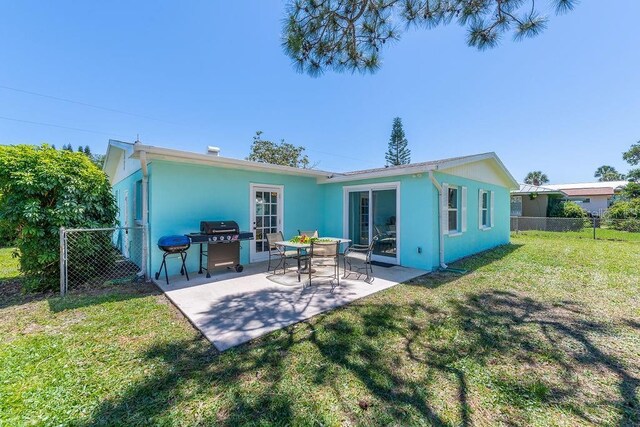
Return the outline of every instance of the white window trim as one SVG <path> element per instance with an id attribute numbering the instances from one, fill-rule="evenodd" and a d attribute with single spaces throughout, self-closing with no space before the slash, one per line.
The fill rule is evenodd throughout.
<path id="1" fill-rule="evenodd" d="M 447 191 L 445 200 L 446 214 L 447 212 L 446 221 L 447 226 L 445 234 L 451 237 L 459 236 L 463 234 L 462 228 L 460 199 L 461 197 L 460 187 L 456 185 L 446 184 L 446 189 Z M 457 207 L 453 209 L 449 207 L 448 201 L 449 199 L 449 190 L 456 189 L 457 191 Z M 449 230 L 449 212 L 456 210 L 456 224 L 457 228 L 454 230 Z"/>
<path id="2" fill-rule="evenodd" d="M 478 223 L 480 231 L 487 231 L 491 230 L 494 226 L 494 191 L 490 191 L 479 189 L 478 208 Z M 486 208 L 483 208 L 483 195 L 487 193 L 487 205 L 486 209 L 487 213 L 487 219 L 489 223 L 487 226 L 483 222 L 483 212 Z"/>
<path id="3" fill-rule="evenodd" d="M 467 187 L 463 185 L 460 189 L 460 232 L 464 234 L 467 230 Z"/>

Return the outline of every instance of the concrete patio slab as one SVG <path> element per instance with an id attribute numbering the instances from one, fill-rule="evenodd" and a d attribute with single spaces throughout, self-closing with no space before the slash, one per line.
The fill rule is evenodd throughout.
<path id="1" fill-rule="evenodd" d="M 182 276 L 169 277 L 169 285 L 163 280 L 154 281 L 165 294 L 214 345 L 217 349 L 222 351 L 287 326 L 385 289 L 426 273 L 426 271 L 395 266 L 387 268 L 374 267 L 375 278 L 371 284 L 354 277 L 340 280 L 340 286 L 333 285 L 329 279 L 314 278 L 312 284 L 303 276 L 301 282 L 297 282 L 296 272 L 289 271 L 285 277 L 275 277 L 280 284 L 269 279 L 270 274 L 266 272 L 266 263 L 256 263 L 245 266 L 243 273 L 229 272 L 214 273 L 209 280 L 202 274 L 192 273 L 189 282 Z"/>

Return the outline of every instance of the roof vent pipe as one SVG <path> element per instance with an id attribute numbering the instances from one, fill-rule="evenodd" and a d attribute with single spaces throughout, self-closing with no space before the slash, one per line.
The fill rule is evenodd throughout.
<path id="1" fill-rule="evenodd" d="M 220 148 L 218 147 L 212 146 L 208 146 L 207 149 L 207 154 L 210 155 L 215 156 L 219 156 L 220 150 Z"/>

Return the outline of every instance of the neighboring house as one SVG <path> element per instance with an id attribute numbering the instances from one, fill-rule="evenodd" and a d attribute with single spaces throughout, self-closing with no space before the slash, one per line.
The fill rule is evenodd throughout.
<path id="1" fill-rule="evenodd" d="M 286 239 L 296 235 L 298 230 L 318 229 L 320 236 L 349 237 L 354 243 L 365 244 L 377 233 L 386 233 L 385 244 L 377 246 L 373 259 L 387 263 L 430 270 L 436 269 L 448 262 L 509 242 L 509 191 L 518 185 L 495 153 L 489 153 L 400 166 L 343 173 L 333 173 L 311 169 L 302 169 L 221 157 L 217 151 L 202 154 L 110 140 L 104 165 L 118 203 L 120 224 L 148 226 L 146 273 L 159 269 L 162 253 L 155 244 L 161 236 L 197 232 L 201 220 L 236 220 L 243 230 L 254 231 L 255 240 L 242 242 L 241 263 L 263 261 L 269 253 L 264 234 L 281 229 Z M 189 250 L 188 269 L 198 271 L 198 249 L 197 245 Z M 177 274 L 180 263 L 170 263 L 170 274 Z"/>
<path id="2" fill-rule="evenodd" d="M 543 186 L 538 186 L 527 184 L 520 184 L 519 189 L 511 191 L 511 216 L 536 217 L 546 217 L 548 214 L 549 201 L 555 199 L 562 199 L 567 196 L 563 191 Z"/>
<path id="3" fill-rule="evenodd" d="M 627 185 L 628 181 L 611 181 L 609 182 L 599 182 L 568 184 L 557 184 L 541 186 L 535 186 L 527 184 L 520 184 L 520 189 L 511 191 L 511 215 L 529 217 L 547 217 L 549 204 L 553 199 L 577 202 L 587 213 L 596 216 L 601 216 L 609 207 L 615 194 Z"/>
<path id="4" fill-rule="evenodd" d="M 613 196 L 628 184 L 628 181 L 610 181 L 608 182 L 596 182 L 584 183 L 547 185 L 548 188 L 559 190 L 566 194 L 565 200 L 573 201 L 579 204 L 584 210 L 593 215 L 600 216 L 606 211 L 611 204 Z"/>

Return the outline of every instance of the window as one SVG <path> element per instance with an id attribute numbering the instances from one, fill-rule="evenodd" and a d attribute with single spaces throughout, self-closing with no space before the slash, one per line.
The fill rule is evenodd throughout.
<path id="1" fill-rule="evenodd" d="M 566 200 L 574 202 L 578 204 L 581 204 L 590 203 L 590 198 L 574 197 L 568 197 L 570 198 L 566 198 Z"/>
<path id="2" fill-rule="evenodd" d="M 458 189 L 449 187 L 448 192 L 448 228 L 449 232 L 458 232 Z"/>
<path id="3" fill-rule="evenodd" d="M 479 219 L 478 224 L 480 229 L 488 229 L 493 227 L 493 222 L 494 192 L 492 191 L 479 190 L 478 217 Z M 521 215 L 522 203 L 520 198 L 518 207 Z M 512 197 L 512 215 L 513 213 L 514 201 Z"/>
<path id="4" fill-rule="evenodd" d="M 482 192 L 481 195 L 482 195 L 481 204 L 481 209 L 482 213 L 481 214 L 482 226 L 484 227 L 488 227 L 490 226 L 489 217 L 489 193 L 487 192 Z"/>
<path id="5" fill-rule="evenodd" d="M 522 196 L 512 196 L 511 199 L 511 216 L 522 216 L 522 207 L 523 203 L 522 200 Z"/>
<path id="6" fill-rule="evenodd" d="M 135 220 L 142 220 L 142 180 L 138 180 L 135 184 L 135 191 L 134 195 L 135 205 Z"/>

